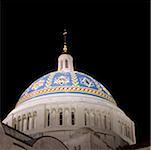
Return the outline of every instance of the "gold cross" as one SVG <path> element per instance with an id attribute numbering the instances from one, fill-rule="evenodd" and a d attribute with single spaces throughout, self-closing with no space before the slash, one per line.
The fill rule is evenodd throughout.
<path id="1" fill-rule="evenodd" d="M 67 53 L 67 32 L 65 28 L 63 33 L 64 39 L 64 45 L 63 52 L 66 53 Z"/>

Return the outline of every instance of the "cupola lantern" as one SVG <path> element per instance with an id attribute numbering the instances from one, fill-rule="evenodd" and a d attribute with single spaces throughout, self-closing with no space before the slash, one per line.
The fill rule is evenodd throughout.
<path id="1" fill-rule="evenodd" d="M 58 71 L 74 71 L 73 63 L 73 59 L 71 55 L 69 53 L 68 55 L 67 43 L 67 39 L 66 41 L 67 37 L 67 32 L 65 28 L 63 35 L 64 37 L 64 41 L 63 54 L 60 55 L 58 59 Z"/>

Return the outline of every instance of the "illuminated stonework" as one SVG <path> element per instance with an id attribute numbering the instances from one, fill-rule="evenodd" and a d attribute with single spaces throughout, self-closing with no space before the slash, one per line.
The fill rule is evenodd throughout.
<path id="1" fill-rule="evenodd" d="M 35 97 L 44 95 L 48 94 L 65 93 L 87 94 L 93 95 L 94 96 L 98 96 L 103 98 L 115 104 L 116 104 L 113 98 L 106 88 L 100 83 L 91 77 L 83 73 L 77 72 L 78 71 L 66 72 L 61 71 L 63 72 L 56 71 L 48 74 L 40 78 L 32 84 L 29 87 L 22 95 L 17 105 L 26 101 L 30 99 Z"/>
<path id="2" fill-rule="evenodd" d="M 28 142 L 31 141 L 30 148 L 26 147 L 25 149 L 35 150 L 40 149 L 48 150 L 47 149 L 53 150 L 56 149 L 62 150 L 66 149 L 71 150 L 111 150 L 111 149 L 115 150 L 120 147 L 126 145 L 131 145 L 136 143 L 135 134 L 135 127 L 134 123 L 117 105 L 111 94 L 109 92 L 102 84 L 87 74 L 76 71 L 74 71 L 73 62 L 72 56 L 67 53 L 67 46 L 65 41 L 64 53 L 59 56 L 58 61 L 58 70 L 47 74 L 38 79 L 29 86 L 21 96 L 15 107 L 2 122 L 10 126 L 19 131 L 31 136 L 31 137 L 24 136 L 23 140 L 27 138 Z M 10 132 L 11 137 L 15 135 L 13 129 L 7 128 Z M 33 141 L 38 141 L 34 145 Z M 5 129 L 8 127 L 3 125 Z M 64 35 L 67 35 L 66 31 Z M 20 136 L 19 132 L 17 136 Z M 55 147 L 52 147 L 54 143 Z"/>

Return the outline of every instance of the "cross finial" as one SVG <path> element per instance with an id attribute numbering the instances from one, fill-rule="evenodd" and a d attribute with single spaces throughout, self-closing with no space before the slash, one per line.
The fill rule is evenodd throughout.
<path id="1" fill-rule="evenodd" d="M 67 53 L 67 32 L 65 28 L 63 33 L 64 39 L 64 43 L 63 52 L 66 53 Z"/>

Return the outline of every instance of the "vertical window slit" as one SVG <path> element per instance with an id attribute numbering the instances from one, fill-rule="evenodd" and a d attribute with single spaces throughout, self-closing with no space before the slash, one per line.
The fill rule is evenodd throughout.
<path id="1" fill-rule="evenodd" d="M 106 123 L 107 119 L 106 121 L 106 116 L 104 116 L 104 127 L 106 130 L 107 126 L 107 121 Z"/>
<path id="2" fill-rule="evenodd" d="M 48 117 L 47 120 L 48 118 L 47 126 L 50 126 L 50 112 L 48 112 Z"/>
<path id="3" fill-rule="evenodd" d="M 84 116 L 85 126 L 87 125 L 87 116 L 86 112 Z"/>
<path id="4" fill-rule="evenodd" d="M 65 60 L 65 67 L 68 68 L 68 60 Z"/>
<path id="5" fill-rule="evenodd" d="M 63 113 L 61 111 L 59 117 L 60 121 L 60 125 L 64 124 L 63 123 Z"/>
<path id="6" fill-rule="evenodd" d="M 72 125 L 75 125 L 75 115 L 73 111 L 71 114 L 71 117 Z"/>

